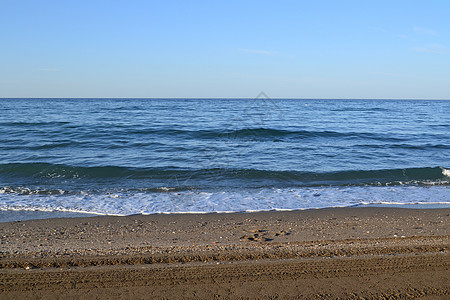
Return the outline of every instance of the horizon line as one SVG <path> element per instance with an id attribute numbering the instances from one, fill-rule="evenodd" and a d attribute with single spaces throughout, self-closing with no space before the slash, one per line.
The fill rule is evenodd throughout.
<path id="1" fill-rule="evenodd" d="M 389 98 L 301 98 L 279 97 L 262 97 L 256 96 L 258 97 L 0 97 L 0 99 L 150 99 L 157 99 L 164 100 L 162 99 L 173 100 L 181 99 L 192 100 L 231 100 L 236 99 L 249 100 L 262 99 L 285 100 L 405 100 L 409 101 L 413 100 L 422 101 L 449 101 L 450 98 Z"/>

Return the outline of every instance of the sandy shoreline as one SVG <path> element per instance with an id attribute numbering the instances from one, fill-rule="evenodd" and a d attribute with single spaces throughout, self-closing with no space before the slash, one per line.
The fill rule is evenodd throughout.
<path id="1" fill-rule="evenodd" d="M 450 295 L 449 277 L 450 209 L 365 208 L 339 208 L 301 211 L 217 214 L 195 214 L 55 219 L 0 223 L 0 298 L 106 298 L 175 298 L 241 298 L 280 297 L 289 298 L 428 297 L 437 299 Z"/>

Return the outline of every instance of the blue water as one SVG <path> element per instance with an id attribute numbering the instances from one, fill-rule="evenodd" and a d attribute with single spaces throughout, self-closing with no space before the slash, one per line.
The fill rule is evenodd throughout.
<path id="1" fill-rule="evenodd" d="M 236 211 L 315 208 L 377 203 L 450 205 L 450 101 L 388 100 L 319 100 L 269 99 L 263 95 L 256 99 L 0 99 L 0 209 L 4 212 L 66 212 L 125 215 L 139 213 Z"/>

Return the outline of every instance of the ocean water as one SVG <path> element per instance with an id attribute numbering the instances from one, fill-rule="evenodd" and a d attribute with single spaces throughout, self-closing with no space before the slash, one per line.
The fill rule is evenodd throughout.
<path id="1" fill-rule="evenodd" d="M 127 215 L 141 213 L 216 212 L 301 209 L 374 204 L 385 205 L 391 204 L 424 207 L 450 207 L 450 101 L 390 100 L 341 100 L 271 99 L 263 94 L 254 99 L 0 99 L 0 221 L 42 217 L 87 214 Z"/>

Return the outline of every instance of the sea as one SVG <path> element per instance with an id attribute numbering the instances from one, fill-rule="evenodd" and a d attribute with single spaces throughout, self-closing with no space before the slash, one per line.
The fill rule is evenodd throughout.
<path id="1" fill-rule="evenodd" d="M 263 93 L 254 98 L 237 99 L 0 99 L 0 222 L 31 219 L 99 215 L 130 215 L 135 214 L 233 212 L 308 209 L 373 205 L 421 208 L 450 207 L 450 101 L 420 100 L 272 99 Z"/>

